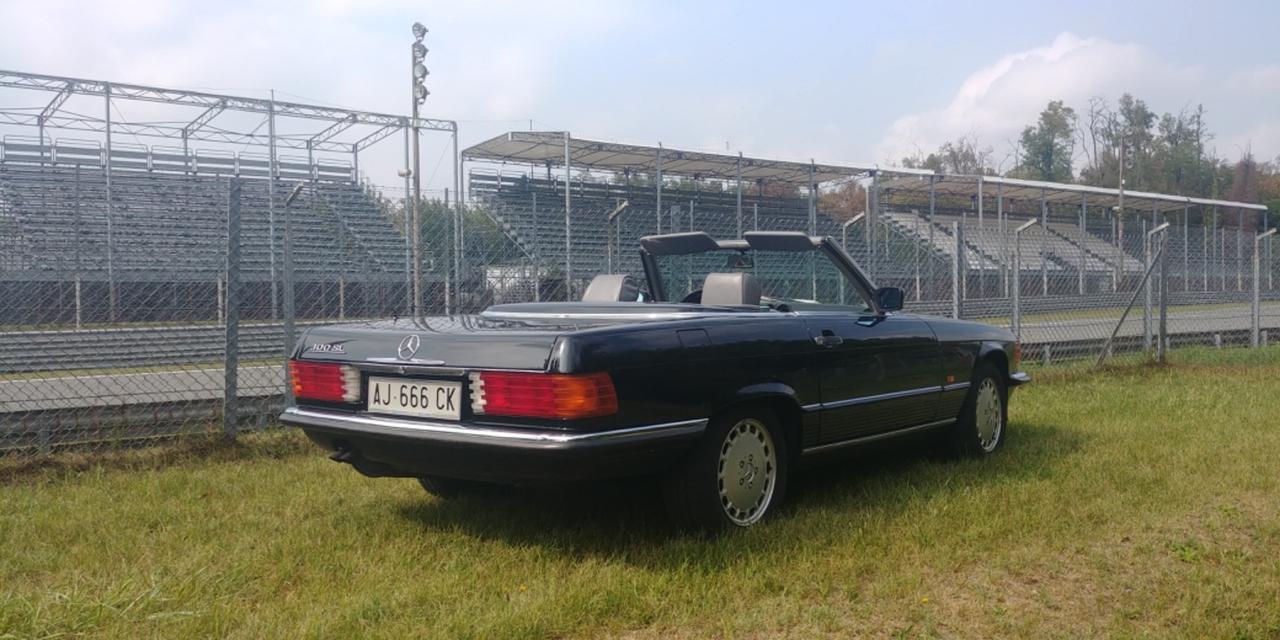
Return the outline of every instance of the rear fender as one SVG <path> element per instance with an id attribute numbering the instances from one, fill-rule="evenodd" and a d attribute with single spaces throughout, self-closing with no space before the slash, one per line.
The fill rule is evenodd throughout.
<path id="1" fill-rule="evenodd" d="M 791 456 L 796 456 L 805 442 L 804 434 L 809 434 L 816 438 L 818 427 L 817 412 L 803 410 L 795 389 L 785 383 L 771 382 L 747 385 L 737 390 L 726 402 L 720 403 L 716 410 L 717 414 L 731 407 L 747 403 L 763 403 L 772 408 L 781 422 L 787 438 L 788 450 Z"/>

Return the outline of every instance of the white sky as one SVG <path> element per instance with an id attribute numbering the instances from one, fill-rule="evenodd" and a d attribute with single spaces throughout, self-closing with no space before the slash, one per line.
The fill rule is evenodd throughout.
<path id="1" fill-rule="evenodd" d="M 931 1 L 869 10 L 840 3 L 777 3 L 711 1 L 698 4 L 564 1 L 406 2 L 395 0 L 343 0 L 267 2 L 58 1 L 0 0 L 0 68 L 264 96 L 274 87 L 279 97 L 396 113 L 407 112 L 409 28 L 414 19 L 427 23 L 431 95 L 423 113 L 460 121 L 463 146 L 514 128 L 569 129 L 579 136 L 817 161 L 893 164 L 916 149 L 928 152 L 945 140 L 973 133 L 1003 161 L 1015 136 L 1053 98 L 1082 110 L 1092 95 L 1114 99 L 1129 90 L 1159 113 L 1205 104 L 1218 155 L 1235 159 L 1248 146 L 1263 160 L 1280 155 L 1280 51 L 1271 44 L 1280 3 L 1215 3 L 1214 11 L 1197 4 L 1080 2 L 1074 6 L 989 5 L 981 9 Z M 403 150 L 394 138 L 361 160 L 377 182 L 391 184 Z M 449 183 L 446 138 L 429 138 L 422 160 L 429 187 L 442 188 Z"/>

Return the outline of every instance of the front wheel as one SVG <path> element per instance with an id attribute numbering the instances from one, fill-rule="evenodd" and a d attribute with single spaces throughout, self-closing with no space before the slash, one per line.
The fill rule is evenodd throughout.
<path id="1" fill-rule="evenodd" d="M 776 417 L 766 406 L 749 406 L 728 411 L 712 419 L 707 433 L 686 459 L 670 472 L 664 484 L 665 502 L 674 521 L 682 528 L 713 533 L 732 528 L 746 528 L 754 525 L 778 508 L 784 498 L 787 476 L 786 442 Z"/>
<path id="2" fill-rule="evenodd" d="M 1004 378 L 998 368 L 989 363 L 982 363 L 977 369 L 969 394 L 961 410 L 961 414 L 951 430 L 949 439 L 958 453 L 974 457 L 983 457 L 994 453 L 1004 441 L 1007 428 L 1007 391 Z"/>

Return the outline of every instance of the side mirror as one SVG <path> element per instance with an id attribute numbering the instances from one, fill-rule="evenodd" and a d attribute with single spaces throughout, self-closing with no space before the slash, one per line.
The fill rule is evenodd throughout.
<path id="1" fill-rule="evenodd" d="M 876 290 L 875 294 L 878 307 L 883 311 L 896 311 L 903 308 L 904 297 L 904 293 L 902 289 L 895 287 L 881 287 Z"/>

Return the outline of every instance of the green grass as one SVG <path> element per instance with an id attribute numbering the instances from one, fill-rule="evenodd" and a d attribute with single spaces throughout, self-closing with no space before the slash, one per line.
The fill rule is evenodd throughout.
<path id="1" fill-rule="evenodd" d="M 428 497 L 411 480 L 367 479 L 326 459 L 295 434 L 255 436 L 240 444 L 130 453 L 111 461 L 61 459 L 0 474 L 0 637 L 424 637 L 428 638 L 991 637 L 1277 638 L 1280 628 L 1280 350 L 1176 350 L 1173 367 L 1127 366 L 1096 373 L 1083 367 L 1052 369 L 1014 396 L 1010 440 L 988 461 L 953 461 L 935 453 L 896 448 L 802 476 L 782 517 L 755 530 L 710 541 L 668 534 L 651 484 L 639 482 L 553 490 L 498 491 L 446 503 Z"/>

